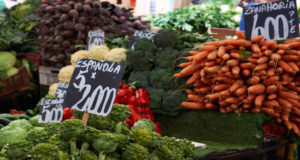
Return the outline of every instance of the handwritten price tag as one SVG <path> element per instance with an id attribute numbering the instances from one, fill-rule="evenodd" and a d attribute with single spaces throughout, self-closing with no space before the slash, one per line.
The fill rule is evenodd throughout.
<path id="1" fill-rule="evenodd" d="M 126 63 L 121 63 L 111 62 L 86 59 L 79 59 L 77 62 L 70 84 L 67 91 L 67 94 L 64 101 L 63 106 L 76 110 L 106 117 L 110 114 L 115 98 L 117 90 L 123 75 L 125 69 Z"/>
<path id="2" fill-rule="evenodd" d="M 38 122 L 41 123 L 58 122 L 59 122 L 62 120 L 63 116 L 63 109 L 62 105 L 63 99 L 59 98 L 50 98 L 52 99 L 43 98 L 41 102 L 41 106 L 40 109 Z"/>
<path id="3" fill-rule="evenodd" d="M 298 19 L 297 8 L 295 0 L 284 0 L 277 2 L 269 3 L 258 5 L 247 7 L 245 7 L 243 11 L 244 15 L 245 27 L 246 39 L 250 40 L 252 38 L 262 34 L 265 38 L 265 40 L 286 40 L 284 39 L 299 37 Z"/>
<path id="4" fill-rule="evenodd" d="M 132 39 L 129 45 L 130 50 L 131 49 L 134 49 L 135 44 L 138 39 L 143 38 L 147 38 L 151 39 L 153 38 L 155 34 L 150 32 L 151 31 L 136 31 L 133 38 Z"/>
<path id="5" fill-rule="evenodd" d="M 89 51 L 91 47 L 97 45 L 95 46 L 99 45 L 103 45 L 105 43 L 105 39 L 104 39 L 105 37 L 104 32 L 101 30 L 97 30 L 93 31 L 89 31 L 88 36 L 88 49 Z"/>

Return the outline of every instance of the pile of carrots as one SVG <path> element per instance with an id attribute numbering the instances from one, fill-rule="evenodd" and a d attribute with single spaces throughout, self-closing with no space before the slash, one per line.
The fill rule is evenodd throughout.
<path id="1" fill-rule="evenodd" d="M 187 109 L 206 110 L 218 110 L 222 113 L 232 112 L 239 113 L 243 112 L 264 113 L 275 117 L 279 123 L 283 122 L 289 130 L 293 130 L 296 134 L 300 136 L 300 76 L 299 72 L 300 64 L 300 39 L 293 39 L 287 40 L 280 44 L 275 41 L 265 41 L 263 36 L 256 37 L 249 40 L 245 40 L 245 34 L 241 31 L 236 31 L 237 39 L 226 39 L 218 41 L 208 42 L 201 46 L 199 51 L 190 51 L 188 57 L 183 57 L 189 62 L 184 62 L 179 65 L 182 69 L 179 73 L 174 74 L 175 77 L 190 77 L 185 83 L 194 87 L 191 89 L 186 89 L 188 96 L 188 100 L 181 103 L 182 107 Z"/>

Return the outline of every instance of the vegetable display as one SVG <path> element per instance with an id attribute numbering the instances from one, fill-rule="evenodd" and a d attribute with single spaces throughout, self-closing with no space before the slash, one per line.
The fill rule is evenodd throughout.
<path id="1" fill-rule="evenodd" d="M 299 79 L 300 55 L 299 56 L 300 43 L 299 39 L 295 39 L 287 40 L 280 44 L 274 41 L 264 41 L 264 36 L 259 36 L 251 39 L 251 41 L 245 40 L 244 32 L 236 31 L 237 39 L 226 39 L 218 41 L 208 42 L 204 45 L 200 47 L 200 51 L 189 51 L 190 56 L 184 58 L 189 61 L 181 64 L 182 70 L 178 73 L 174 74 L 175 77 L 188 77 L 186 84 L 192 85 L 191 89 L 186 89 L 188 101 L 182 101 L 181 106 L 186 109 L 209 110 L 219 110 L 221 113 L 232 112 L 238 113 L 243 112 L 251 112 L 255 113 L 262 112 L 276 118 L 278 122 L 283 122 L 288 129 L 293 131 L 300 136 L 299 127 L 299 101 L 300 83 Z"/>
<path id="2" fill-rule="evenodd" d="M 216 2 L 207 1 L 197 5 L 189 5 L 189 6 L 177 9 L 175 11 L 164 14 L 155 15 L 150 18 L 151 19 L 150 26 L 155 27 L 166 29 L 174 29 L 187 32 L 195 32 L 206 33 L 208 28 L 211 27 L 230 28 L 234 28 L 238 26 L 238 23 L 234 19 L 234 15 L 238 14 L 227 6 L 228 10 L 223 11 L 222 5 L 216 5 Z M 221 3 L 226 4 L 226 2 L 220 1 L 217 2 Z M 240 17 L 240 14 L 237 16 Z"/>
<path id="3" fill-rule="evenodd" d="M 131 131 L 123 121 L 129 116 L 129 112 L 123 112 L 124 110 L 117 109 L 117 106 L 113 106 L 111 117 L 109 118 L 93 115 L 92 114 L 86 127 L 81 120 L 75 119 L 66 120 L 61 123 L 54 123 L 44 124 L 44 127 L 32 125 L 26 120 L 19 120 L 13 121 L 7 126 L 0 130 L 1 137 L 0 142 L 1 147 L 0 159 L 57 159 L 62 159 L 66 160 L 75 159 L 85 160 L 88 159 L 93 160 L 97 159 L 101 160 L 108 159 L 141 160 L 139 159 L 183 160 L 191 160 L 194 147 L 189 141 L 172 137 L 164 137 L 154 132 L 156 126 L 150 121 L 145 119 L 138 121 Z"/>
<path id="4" fill-rule="evenodd" d="M 153 111 L 172 115 L 177 114 L 180 109 L 180 102 L 185 100 L 186 98 L 184 91 L 179 89 L 183 84 L 184 86 L 184 81 L 177 80 L 171 76 L 175 73 L 176 67 L 176 63 L 178 59 L 183 53 L 179 51 L 178 47 L 181 40 L 179 34 L 173 30 L 168 29 L 166 30 L 161 30 L 154 36 L 153 41 L 149 39 L 143 38 L 137 40 L 134 49 L 128 51 L 127 61 L 128 63 L 127 75 L 125 75 L 125 78 L 128 78 L 128 82 L 132 83 L 136 82 L 137 87 L 145 88 L 149 94 L 150 103 L 149 104 L 152 110 Z"/>
<path id="5" fill-rule="evenodd" d="M 46 0 L 40 7 L 37 13 L 40 19 L 37 25 L 37 33 L 39 34 L 38 41 L 39 39 L 40 50 L 42 61 L 45 66 L 50 66 L 61 67 L 70 63 L 71 54 L 78 50 L 75 46 L 80 45 L 86 45 L 88 33 L 91 30 L 101 29 L 105 32 L 105 36 L 114 38 L 121 37 L 132 36 L 136 30 L 142 30 L 148 28 L 146 24 L 147 22 L 142 21 L 138 18 L 134 18 L 131 9 L 122 9 L 108 2 L 103 2 L 88 0 L 82 1 L 80 0 L 64 1 Z"/>

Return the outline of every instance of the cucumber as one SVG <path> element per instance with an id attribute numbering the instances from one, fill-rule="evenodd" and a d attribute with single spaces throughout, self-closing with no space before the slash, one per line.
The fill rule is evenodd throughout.
<path id="1" fill-rule="evenodd" d="M 1 117 L 0 118 L 0 124 L 4 125 L 4 126 L 8 125 L 11 121 L 8 119 Z"/>

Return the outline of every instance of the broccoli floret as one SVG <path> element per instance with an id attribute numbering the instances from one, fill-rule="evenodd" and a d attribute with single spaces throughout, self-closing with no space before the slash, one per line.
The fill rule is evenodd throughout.
<path id="1" fill-rule="evenodd" d="M 87 125 L 95 128 L 101 130 L 109 130 L 113 128 L 114 126 L 114 122 L 105 117 L 100 116 L 92 114 L 90 114 L 89 119 Z"/>
<path id="2" fill-rule="evenodd" d="M 82 137 L 84 140 L 85 141 L 86 141 L 90 143 L 94 141 L 96 139 L 100 137 L 102 132 L 101 131 L 96 129 L 96 128 L 88 126 L 86 126 L 85 131 L 82 135 Z"/>
<path id="3" fill-rule="evenodd" d="M 68 153 L 66 152 L 59 151 L 59 160 L 70 160 Z"/>
<path id="4" fill-rule="evenodd" d="M 150 72 L 149 80 L 152 87 L 157 88 L 167 89 L 168 88 L 168 84 L 170 80 L 171 79 L 173 74 L 167 69 L 156 68 Z"/>
<path id="5" fill-rule="evenodd" d="M 70 141 L 70 152 L 72 157 L 74 157 L 75 156 L 77 151 L 76 148 L 76 139 L 78 138 L 84 133 L 85 129 L 84 130 L 85 126 L 84 124 L 81 120 L 75 119 L 70 119 L 63 121 L 61 127 L 60 126 L 61 131 L 60 133 L 61 133 L 63 138 Z"/>
<path id="6" fill-rule="evenodd" d="M 137 51 L 149 52 L 152 53 L 156 51 L 157 49 L 156 45 L 153 43 L 151 39 L 143 38 L 141 38 L 137 40 L 134 47 L 134 50 Z"/>
<path id="7" fill-rule="evenodd" d="M 105 160 L 119 160 L 120 159 L 120 155 L 116 152 L 114 152 L 107 154 L 107 155 Z"/>
<path id="8" fill-rule="evenodd" d="M 79 160 L 97 160 L 98 158 L 96 154 L 90 151 L 85 151 L 80 153 L 80 156 Z"/>
<path id="9" fill-rule="evenodd" d="M 133 71 L 132 73 L 131 71 L 128 81 L 130 83 L 137 82 L 136 85 L 136 87 L 141 88 L 145 88 L 149 87 L 149 79 L 148 79 L 150 75 L 150 72 L 148 71 Z"/>
<path id="10" fill-rule="evenodd" d="M 141 145 L 134 143 L 130 143 L 130 144 L 126 146 L 126 147 L 123 151 L 122 155 L 122 159 L 127 160 L 142 160 L 147 158 L 145 157 L 147 157 L 149 153 L 148 154 L 148 149 L 144 147 Z"/>
<path id="11" fill-rule="evenodd" d="M 65 140 L 61 135 L 62 134 L 55 134 L 51 136 L 48 141 L 49 141 L 49 143 L 56 145 L 60 151 L 68 152 L 69 150 L 69 145 L 68 141 Z"/>
<path id="12" fill-rule="evenodd" d="M 135 128 L 134 127 L 131 131 L 131 137 L 135 143 L 137 143 L 145 147 L 148 147 L 153 145 L 153 140 L 152 142 L 153 137 L 152 135 L 152 131 L 147 128 L 139 127 Z"/>
<path id="13" fill-rule="evenodd" d="M 179 38 L 179 34 L 175 31 L 171 29 L 167 29 L 163 30 L 160 30 L 154 37 L 154 42 L 158 47 L 163 48 L 168 47 L 175 48 L 178 44 L 180 39 Z"/>
<path id="14" fill-rule="evenodd" d="M 40 143 L 44 143 L 48 142 L 49 136 L 48 137 L 48 132 L 45 128 L 39 127 L 35 127 L 35 128 L 29 131 L 26 138 L 27 141 L 33 143 L 31 144 L 36 145 Z"/>
<path id="15" fill-rule="evenodd" d="M 163 99 L 162 108 L 166 110 L 167 111 L 171 111 L 169 112 L 180 110 L 181 108 L 180 104 L 181 102 L 186 100 L 186 94 L 182 91 L 169 90 L 166 94 Z"/>
<path id="16" fill-rule="evenodd" d="M 55 134 L 59 133 L 59 132 L 61 129 L 62 123 L 50 123 L 50 124 L 46 126 L 46 128 L 50 137 Z"/>
<path id="17" fill-rule="evenodd" d="M 101 132 L 100 137 L 107 139 L 108 139 L 112 140 L 115 143 L 121 148 L 125 147 L 126 145 L 126 143 L 127 145 L 129 141 L 129 137 L 126 135 L 115 133 L 102 133 Z"/>
<path id="18" fill-rule="evenodd" d="M 92 145 L 95 150 L 99 152 L 98 159 L 101 160 L 105 160 L 106 158 L 106 154 L 109 153 L 114 152 L 117 148 L 117 143 L 116 143 L 111 139 L 104 137 L 100 137 L 102 138 L 99 138 L 93 141 Z"/>
<path id="19" fill-rule="evenodd" d="M 32 144 L 30 142 L 26 141 L 15 141 L 17 142 L 8 143 L 6 147 L 6 154 L 9 159 L 14 160 L 22 160 L 27 158 L 31 150 L 32 146 Z"/>
<path id="20" fill-rule="evenodd" d="M 156 127 L 154 123 L 148 119 L 139 119 L 138 121 L 134 123 L 133 129 L 136 128 L 140 128 L 140 127 L 149 129 L 151 131 L 155 131 L 156 129 Z"/>
<path id="21" fill-rule="evenodd" d="M 153 53 L 148 51 L 137 51 L 129 50 L 127 54 L 127 61 L 129 65 L 129 67 L 136 71 L 140 71 L 149 70 L 152 68 L 154 63 L 155 57 Z"/>
<path id="22" fill-rule="evenodd" d="M 130 113 L 129 109 L 130 111 L 130 109 L 127 105 L 119 104 L 117 105 L 113 105 L 112 111 L 111 111 L 110 115 L 110 119 L 116 122 L 123 122 L 129 117 Z"/>
<path id="23" fill-rule="evenodd" d="M 179 51 L 172 48 L 164 48 L 158 52 L 157 53 L 155 58 L 155 62 L 156 66 L 159 66 L 161 68 L 167 68 L 174 69 L 176 64 L 177 58 L 178 57 L 180 53 Z"/>
<path id="24" fill-rule="evenodd" d="M 151 153 L 151 155 L 150 153 L 146 159 L 147 160 L 160 160 L 155 154 Z"/>
<path id="25" fill-rule="evenodd" d="M 32 152 L 32 160 L 58 160 L 59 158 L 59 152 L 58 148 L 54 145 L 49 143 L 41 143 L 33 147 Z"/>
<path id="26" fill-rule="evenodd" d="M 161 107 L 163 98 L 165 94 L 165 90 L 164 89 L 152 88 L 147 88 L 147 90 L 149 94 L 149 104 L 151 108 L 152 109 L 156 109 Z"/>

